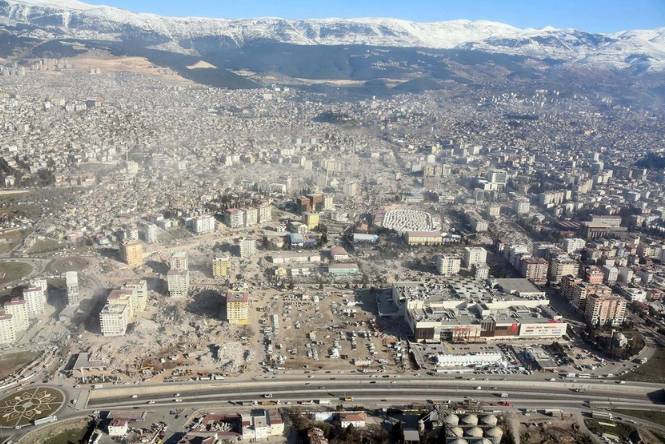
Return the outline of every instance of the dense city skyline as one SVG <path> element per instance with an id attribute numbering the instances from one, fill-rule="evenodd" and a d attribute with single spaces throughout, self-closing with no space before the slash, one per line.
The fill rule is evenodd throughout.
<path id="1" fill-rule="evenodd" d="M 0 11 L 0 441 L 16 443 L 339 444 L 453 444 L 662 442 L 665 427 L 665 29 L 607 34 L 556 29 L 520 29 L 500 23 L 461 21 L 426 23 L 397 20 L 319 20 L 178 18 L 84 5 L 75 0 L 1 0 Z M 387 15 L 432 20 L 461 17 L 604 28 L 658 21 L 659 5 L 644 0 L 639 11 L 615 2 L 563 2 L 536 8 L 518 0 L 507 2 L 387 2 L 123 3 L 129 7 L 183 15 Z"/>

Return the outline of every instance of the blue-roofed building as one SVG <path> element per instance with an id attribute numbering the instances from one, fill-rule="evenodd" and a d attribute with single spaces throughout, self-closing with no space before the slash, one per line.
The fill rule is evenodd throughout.
<path id="1" fill-rule="evenodd" d="M 377 243 L 379 240 L 379 236 L 374 234 L 354 233 L 353 232 L 353 237 L 352 239 L 353 243 Z"/>
<path id="2" fill-rule="evenodd" d="M 303 247 L 305 243 L 305 239 L 303 235 L 298 233 L 290 233 L 289 236 L 289 244 L 290 248 L 301 248 Z"/>

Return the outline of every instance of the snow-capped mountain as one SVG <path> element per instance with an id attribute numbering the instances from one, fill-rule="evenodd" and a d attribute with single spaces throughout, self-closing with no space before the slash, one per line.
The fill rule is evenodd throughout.
<path id="1" fill-rule="evenodd" d="M 164 17 L 152 14 L 135 13 L 111 7 L 91 5 L 74 0 L 0 0 L 0 25 L 12 26 L 13 31 L 24 37 L 89 39 L 116 41 L 141 41 L 145 46 L 190 54 L 199 43 L 242 46 L 250 42 L 267 41 L 299 45 L 340 45 L 352 44 L 389 47 L 415 47 L 439 49 L 460 49 L 519 55 L 543 59 L 555 59 L 564 63 L 657 71 L 665 71 L 665 28 L 629 31 L 610 34 L 589 33 L 577 30 L 548 28 L 538 29 L 522 29 L 496 22 L 459 20 L 427 23 L 382 18 L 348 19 L 289 20 L 277 18 L 262 18 L 237 20 L 204 18 Z"/>

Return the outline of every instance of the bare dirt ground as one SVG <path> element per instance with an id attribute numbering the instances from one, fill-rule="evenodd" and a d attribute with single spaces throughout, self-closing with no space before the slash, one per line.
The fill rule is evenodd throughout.
<path id="1" fill-rule="evenodd" d="M 168 77 L 174 79 L 179 79 L 186 82 L 189 81 L 179 76 L 171 70 L 159 67 L 151 63 L 147 59 L 140 57 L 117 57 L 106 54 L 99 54 L 89 53 L 87 54 L 65 59 L 64 60 L 72 65 L 73 69 L 85 71 L 92 69 L 100 69 L 106 72 L 130 72 L 145 75 Z"/>
<path id="2" fill-rule="evenodd" d="M 3 378 L 13 373 L 36 359 L 40 352 L 23 351 L 23 352 L 8 353 L 0 356 L 0 378 Z"/>

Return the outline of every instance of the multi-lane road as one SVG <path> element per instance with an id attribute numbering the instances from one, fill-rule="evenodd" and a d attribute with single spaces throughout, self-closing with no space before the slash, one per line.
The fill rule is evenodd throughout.
<path id="1" fill-rule="evenodd" d="M 96 410 L 126 411 L 132 409 L 210 408 L 236 410 L 244 406 L 265 403 L 282 406 L 317 402 L 351 404 L 373 408 L 432 402 L 475 400 L 487 403 L 497 410 L 511 407 L 499 405 L 509 400 L 513 408 L 550 409 L 563 409 L 571 411 L 611 410 L 615 409 L 665 411 L 665 398 L 661 385 L 636 382 L 617 383 L 611 380 L 526 380 L 518 376 L 499 378 L 454 379 L 436 376 L 407 374 L 373 375 L 354 374 L 284 374 L 273 379 L 208 381 L 105 386 L 97 389 L 63 387 L 69 405 L 57 413 L 59 421 L 84 416 Z M 665 427 L 632 417 L 631 421 L 665 432 Z M 16 438 L 36 429 L 29 427 L 17 433 Z M 78 400 L 73 406 L 70 400 Z"/>
<path id="2" fill-rule="evenodd" d="M 610 407 L 665 409 L 661 386 L 643 383 L 618 384 L 613 381 L 598 381 L 592 380 L 569 382 L 562 381 L 478 380 L 458 380 L 390 375 L 377 378 L 349 376 L 319 376 L 303 379 L 286 379 L 262 381 L 229 382 L 225 381 L 180 384 L 176 383 L 134 386 L 112 386 L 91 391 L 85 407 L 98 409 L 143 407 L 147 405 L 210 404 L 243 401 L 278 401 L 283 404 L 288 402 L 325 400 L 340 401 L 351 399 L 355 402 L 374 402 L 395 403 L 473 399 L 497 403 L 503 400 L 509 400 L 516 406 L 568 407 L 592 405 Z M 508 398 L 500 398 L 501 393 L 506 393 Z"/>

